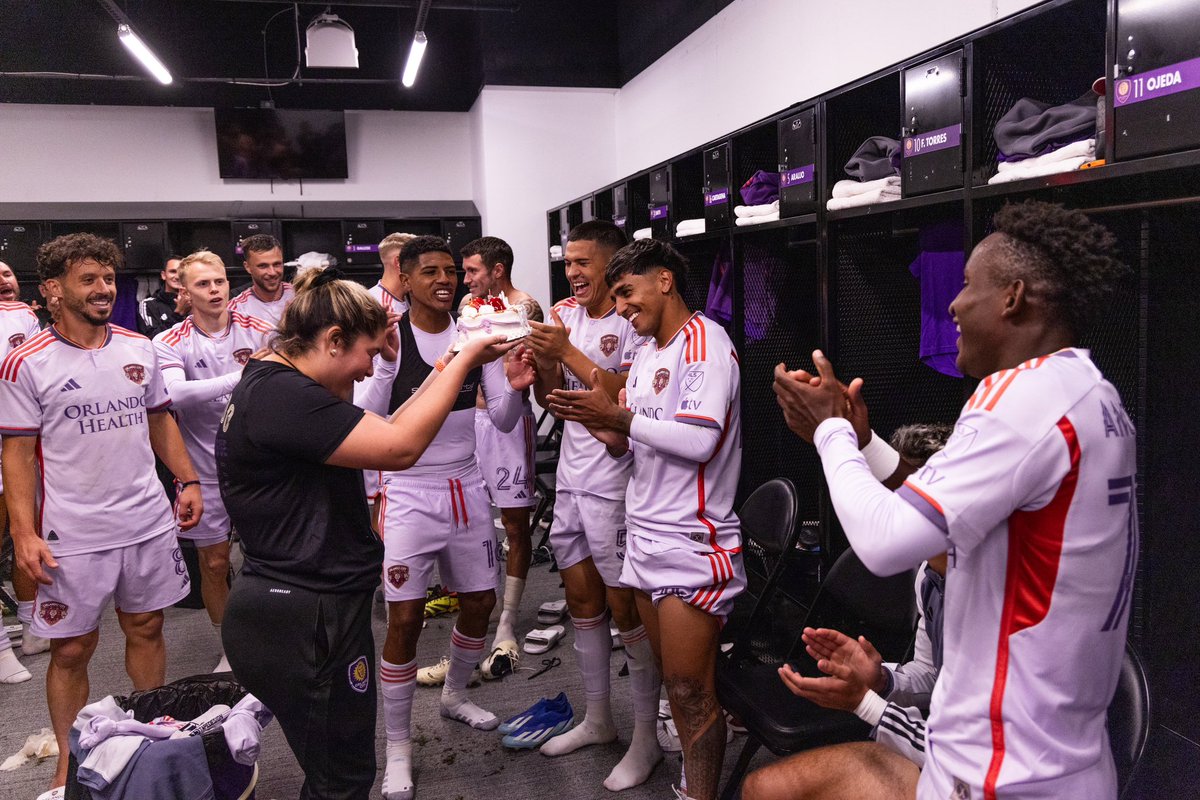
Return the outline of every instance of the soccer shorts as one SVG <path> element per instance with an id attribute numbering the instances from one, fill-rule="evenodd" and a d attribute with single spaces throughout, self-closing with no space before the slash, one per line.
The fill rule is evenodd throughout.
<path id="1" fill-rule="evenodd" d="M 139 543 L 98 552 L 56 557 L 58 569 L 46 569 L 54 584 L 38 586 L 31 629 L 35 635 L 45 638 L 67 638 L 89 633 L 97 628 L 110 600 L 114 601 L 118 610 L 130 613 L 158 611 L 174 604 L 189 594 L 190 585 L 187 568 L 173 530 Z"/>
<path id="2" fill-rule="evenodd" d="M 379 470 L 363 470 L 365 492 L 368 502 L 373 502 L 378 499 L 381 491 L 381 474 Z"/>
<path id="3" fill-rule="evenodd" d="M 628 533 L 626 556 L 620 584 L 641 591 L 650 596 L 656 606 L 665 597 L 674 596 L 724 622 L 732 608 L 734 600 L 746 587 L 746 579 L 740 550 L 716 550 L 707 542 L 694 542 L 681 533 L 676 541 L 667 542 L 646 535 L 631 528 Z"/>
<path id="4" fill-rule="evenodd" d="M 510 433 L 503 433 L 495 427 L 485 409 L 476 409 L 475 426 L 478 460 L 492 503 L 498 508 L 529 508 L 536 505 L 533 484 L 534 454 L 536 447 L 536 418 L 531 414 L 524 414 Z"/>
<path id="5" fill-rule="evenodd" d="M 435 564 L 444 585 L 460 594 L 496 589 L 499 566 L 496 538 L 487 493 L 477 470 L 460 479 L 388 476 L 382 491 L 379 531 L 385 546 L 383 581 L 386 600 L 390 602 L 424 599 Z"/>
<path id="6" fill-rule="evenodd" d="M 626 550 L 627 531 L 624 500 L 615 500 L 568 492 L 560 492 L 556 495 L 550 535 L 550 545 L 561 570 L 575 565 L 591 557 L 606 586 L 619 587 Z"/>
<path id="7" fill-rule="evenodd" d="M 231 522 L 222 500 L 218 483 L 200 483 L 203 506 L 203 513 L 198 524 L 189 530 L 178 532 L 179 538 L 192 541 L 198 549 L 229 541 Z"/>

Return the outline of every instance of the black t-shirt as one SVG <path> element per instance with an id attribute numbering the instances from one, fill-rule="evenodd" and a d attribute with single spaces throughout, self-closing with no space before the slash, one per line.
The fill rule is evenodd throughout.
<path id="1" fill-rule="evenodd" d="M 245 571 L 315 591 L 342 593 L 370 590 L 379 584 L 384 545 L 371 529 L 361 470 L 332 466 L 324 463 L 362 418 L 363 410 L 334 396 L 328 389 L 286 365 L 251 359 L 231 397 L 215 443 L 221 495 L 233 525 L 241 537 L 245 551 Z"/>

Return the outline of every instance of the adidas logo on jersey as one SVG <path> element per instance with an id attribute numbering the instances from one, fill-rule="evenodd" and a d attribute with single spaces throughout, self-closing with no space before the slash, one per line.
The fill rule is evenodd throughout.
<path id="1" fill-rule="evenodd" d="M 528 496 L 525 491 L 522 490 L 515 495 L 515 499 L 527 499 Z"/>
<path id="2" fill-rule="evenodd" d="M 60 390 L 60 392 L 65 392 L 82 388 L 80 384 L 76 380 L 72 378 L 67 381 Z"/>
<path id="3" fill-rule="evenodd" d="M 208 368 L 206 363 L 202 358 L 195 363 L 196 368 L 201 369 L 206 369 Z"/>
<path id="4" fill-rule="evenodd" d="M 47 541 L 52 542 L 56 542 L 60 540 L 60 538 L 55 530 L 50 530 L 46 538 Z"/>

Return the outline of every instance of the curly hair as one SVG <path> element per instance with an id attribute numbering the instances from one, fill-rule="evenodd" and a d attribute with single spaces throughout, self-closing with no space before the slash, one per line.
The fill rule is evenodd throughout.
<path id="1" fill-rule="evenodd" d="M 656 268 L 665 268 L 673 274 L 676 291 L 681 295 L 686 293 L 688 261 L 670 244 L 653 239 L 644 239 L 630 243 L 617 251 L 607 265 L 605 276 L 607 284 L 611 288 L 624 274 L 643 275 Z"/>
<path id="2" fill-rule="evenodd" d="M 917 423 L 903 426 L 895 430 L 890 440 L 891 445 L 905 460 L 914 465 L 921 466 L 933 455 L 944 448 L 954 429 L 953 425 L 942 423 Z"/>
<path id="3" fill-rule="evenodd" d="M 111 267 L 115 270 L 122 266 L 123 258 L 120 250 L 112 240 L 84 232 L 60 236 L 40 246 L 36 255 L 37 273 L 40 282 L 60 278 L 65 275 L 70 265 L 89 259 L 93 260 L 102 265 Z"/>
<path id="4" fill-rule="evenodd" d="M 420 256 L 433 252 L 440 252 L 454 257 L 445 240 L 437 236 L 424 235 L 415 237 L 404 244 L 401 250 L 399 259 L 401 271 L 409 275 L 419 264 Z"/>
<path id="5" fill-rule="evenodd" d="M 1001 234 L 1006 257 L 998 279 L 1005 282 L 1019 278 L 1025 281 L 1029 294 L 1039 299 L 1078 336 L 1086 331 L 1129 269 L 1115 255 L 1117 238 L 1103 226 L 1092 221 L 1081 211 L 1065 208 L 1059 204 L 1028 200 L 1021 203 L 1007 204 L 992 217 L 995 231 Z"/>

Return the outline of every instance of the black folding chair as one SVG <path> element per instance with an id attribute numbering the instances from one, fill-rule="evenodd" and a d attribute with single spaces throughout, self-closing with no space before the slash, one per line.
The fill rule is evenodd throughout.
<path id="1" fill-rule="evenodd" d="M 1107 726 L 1118 777 L 1118 797 L 1123 797 L 1145 751 L 1150 730 L 1151 718 L 1151 706 L 1147 679 L 1141 661 L 1132 647 L 1127 643 L 1121 671 L 1116 691 L 1108 709 Z"/>

